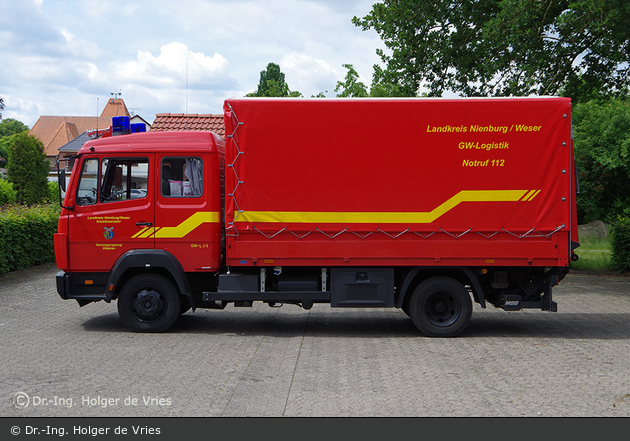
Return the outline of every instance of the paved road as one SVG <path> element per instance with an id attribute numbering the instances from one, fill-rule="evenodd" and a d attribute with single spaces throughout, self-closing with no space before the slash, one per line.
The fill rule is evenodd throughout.
<path id="1" fill-rule="evenodd" d="M 423 338 L 403 312 L 393 309 L 332 309 L 327 305 L 316 305 L 308 312 L 290 304 L 272 309 L 265 305 L 185 314 L 171 332 L 164 334 L 136 334 L 128 332 L 118 319 L 115 304 L 98 303 L 79 308 L 75 301 L 62 301 L 55 292 L 55 269 L 53 264 L 0 277 L 0 324 L 2 355 L 0 362 L 0 417 L 149 416 L 292 416 L 517 416 L 630 416 L 630 278 L 571 273 L 554 292 L 560 312 L 527 311 L 508 313 L 500 310 L 476 308 L 469 328 L 458 339 Z"/>

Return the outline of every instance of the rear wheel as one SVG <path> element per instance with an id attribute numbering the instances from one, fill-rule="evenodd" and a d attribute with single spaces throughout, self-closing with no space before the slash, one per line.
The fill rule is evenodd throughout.
<path id="1" fill-rule="evenodd" d="M 412 293 L 409 304 L 409 314 L 413 322 L 420 331 L 429 336 L 444 337 L 452 337 L 457 335 L 468 326 L 472 313 L 472 303 L 469 293 L 463 285 L 453 278 L 440 276 L 428 279 L 421 283 Z"/>
<path id="2" fill-rule="evenodd" d="M 181 303 L 178 293 L 172 283 L 164 277 L 156 274 L 145 274 L 134 277 L 123 286 L 118 299 L 118 309 L 120 317 L 126 326 L 135 331 L 146 332 L 162 332 L 172 326 L 180 315 Z"/>

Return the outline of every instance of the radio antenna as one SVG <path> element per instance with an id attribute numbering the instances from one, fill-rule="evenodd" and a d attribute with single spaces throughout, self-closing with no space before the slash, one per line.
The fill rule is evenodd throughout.
<path id="1" fill-rule="evenodd" d="M 98 139 L 98 135 L 99 117 L 99 97 L 97 97 L 96 117 L 96 139 Z"/>
<path id="2" fill-rule="evenodd" d="M 188 66 L 188 57 L 186 60 L 186 92 L 185 109 L 185 113 L 188 114 L 188 79 L 189 75 Z"/>

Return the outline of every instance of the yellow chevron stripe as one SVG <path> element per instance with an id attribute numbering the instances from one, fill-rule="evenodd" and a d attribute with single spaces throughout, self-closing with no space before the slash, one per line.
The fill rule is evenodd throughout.
<path id="1" fill-rule="evenodd" d="M 173 227 L 162 227 L 155 230 L 154 237 L 157 238 L 182 238 L 204 223 L 216 223 L 220 222 L 220 216 L 219 212 L 197 212 L 178 225 Z"/>
<path id="2" fill-rule="evenodd" d="M 239 213 L 236 220 L 238 222 L 294 223 L 431 223 L 463 202 L 500 202 L 531 201 L 541 190 L 493 190 L 479 191 L 463 190 L 430 212 L 279 212 L 247 211 Z M 131 238 L 182 238 L 204 223 L 220 223 L 220 214 L 216 212 L 197 212 L 176 226 L 172 227 L 145 227 Z"/>
<path id="3" fill-rule="evenodd" d="M 153 227 L 145 227 L 131 237 L 134 238 L 146 238 L 148 237 L 154 232 L 155 228 Z"/>
<path id="4" fill-rule="evenodd" d="M 235 220 L 239 222 L 294 223 L 349 223 L 353 224 L 362 223 L 431 223 L 463 202 L 509 202 L 530 200 L 537 195 L 540 190 L 485 190 L 479 191 L 463 190 L 430 212 L 302 212 L 288 211 L 284 212 L 248 211 L 240 213 Z"/>
<path id="5" fill-rule="evenodd" d="M 534 199 L 538 194 L 541 190 L 532 190 L 529 195 L 524 198 L 523 197 L 523 201 L 528 201 L 528 202 Z"/>
<path id="6" fill-rule="evenodd" d="M 131 237 L 135 239 L 155 237 L 153 238 L 182 238 L 204 223 L 216 223 L 220 222 L 220 216 L 219 212 L 197 212 L 176 226 L 172 227 L 145 227 Z"/>
<path id="7" fill-rule="evenodd" d="M 529 198 L 536 193 L 536 190 L 529 190 L 521 200 L 522 201 L 528 201 Z"/>
<path id="8" fill-rule="evenodd" d="M 138 238 L 148 238 L 152 236 L 155 232 L 157 229 L 154 227 L 147 227 L 146 230 L 139 235 Z"/>

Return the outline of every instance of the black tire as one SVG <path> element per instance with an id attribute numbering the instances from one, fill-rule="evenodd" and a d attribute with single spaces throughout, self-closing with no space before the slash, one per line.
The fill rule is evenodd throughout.
<path id="1" fill-rule="evenodd" d="M 144 332 L 163 332 L 172 326 L 180 316 L 181 302 L 179 295 L 172 283 L 165 277 L 155 274 L 146 274 L 133 277 L 123 287 L 118 298 L 118 307 L 119 315 L 125 325 L 135 331 Z"/>
<path id="2" fill-rule="evenodd" d="M 408 297 L 404 299 L 404 300 L 401 308 L 404 313 L 408 316 L 410 317 L 410 313 L 409 306 L 410 301 Z"/>
<path id="3" fill-rule="evenodd" d="M 472 303 L 469 293 L 461 283 L 452 278 L 439 276 L 430 278 L 421 283 L 412 294 L 409 305 L 409 314 L 416 327 L 427 336 L 444 337 L 453 337 L 457 335 L 467 327 L 470 321 L 472 313 Z"/>

